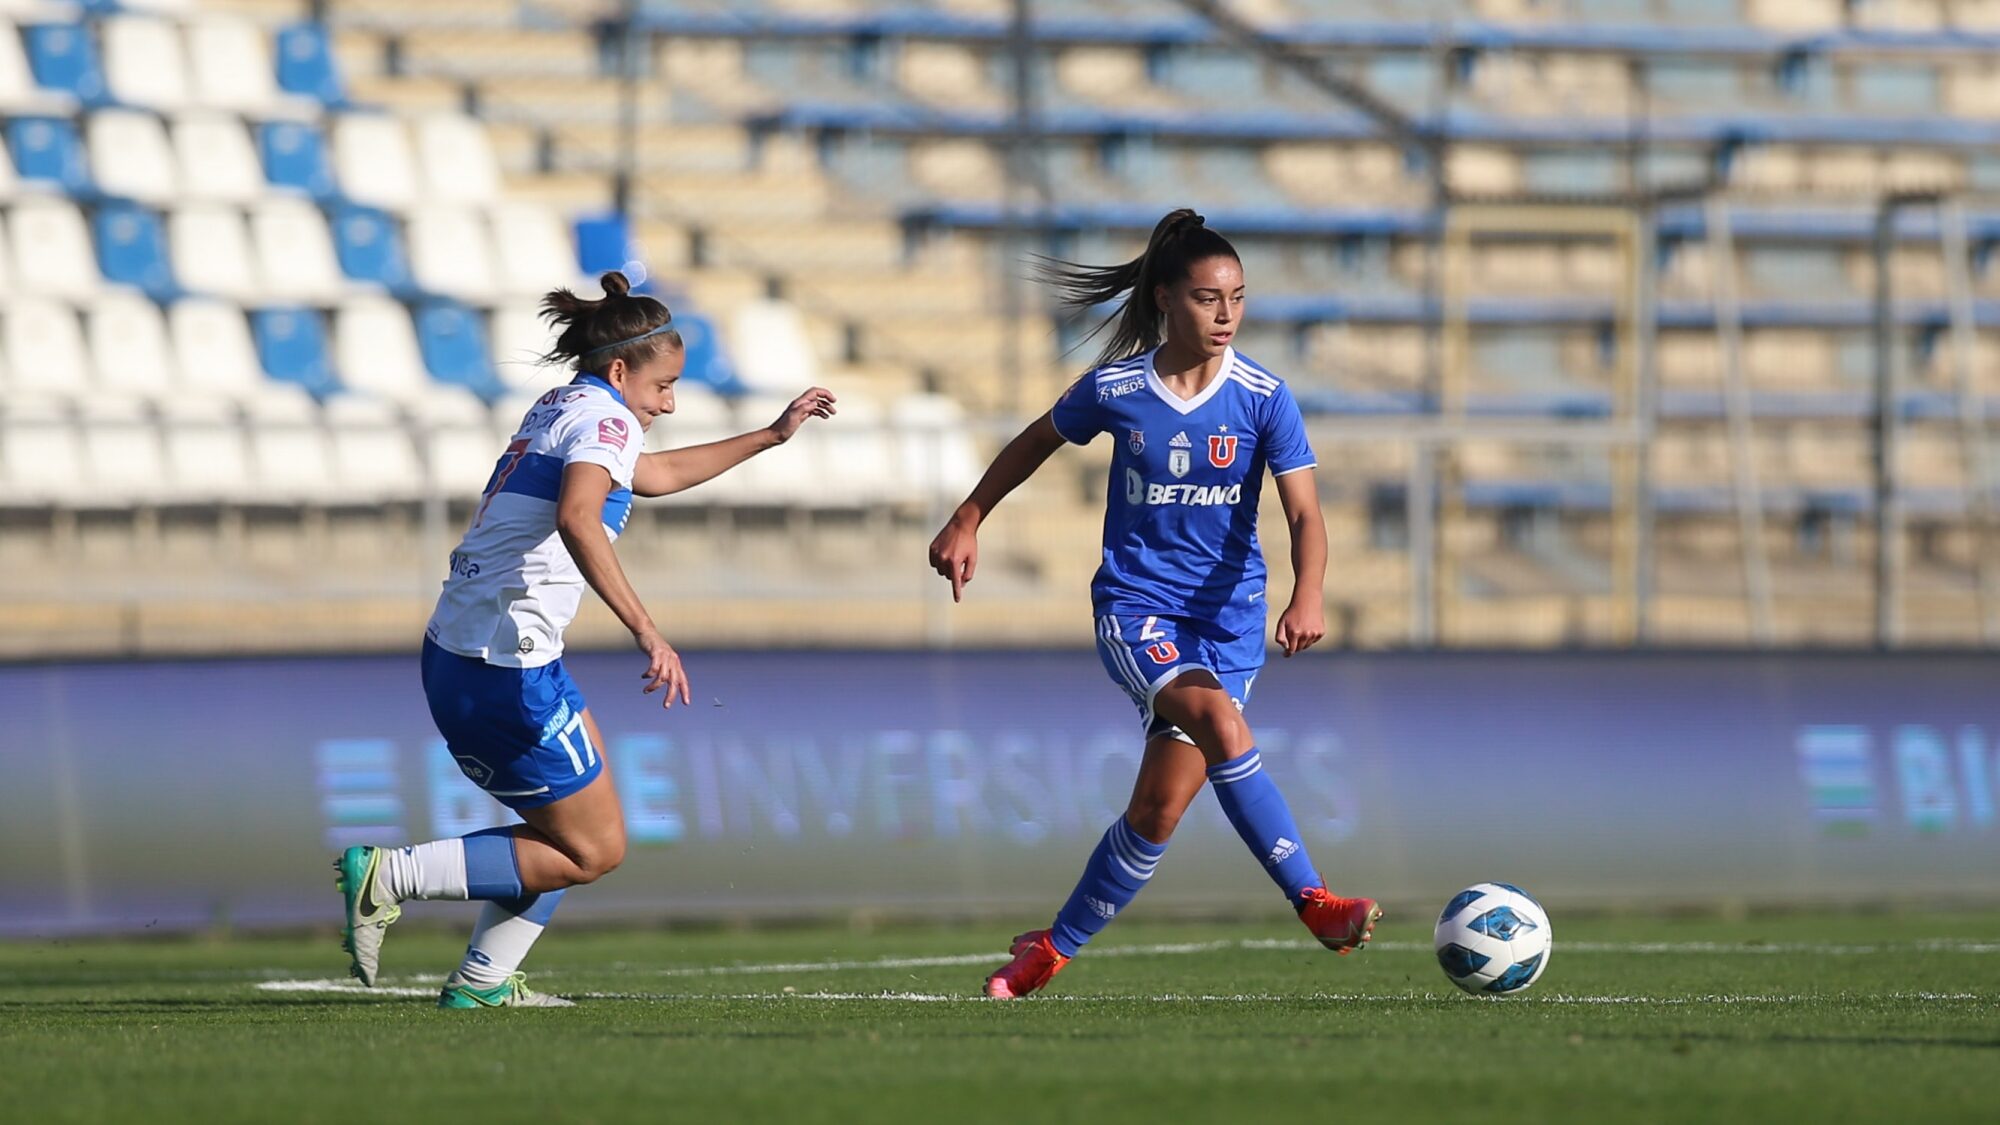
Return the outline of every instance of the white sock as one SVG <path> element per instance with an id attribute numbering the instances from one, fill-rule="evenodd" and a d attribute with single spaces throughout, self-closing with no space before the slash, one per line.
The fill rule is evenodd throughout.
<path id="1" fill-rule="evenodd" d="M 484 904 L 462 964 L 451 978 L 450 982 L 485 989 L 500 985 L 517 970 L 545 928 L 545 924 L 513 910 L 523 899 L 506 905 L 491 900 Z"/>
<path id="2" fill-rule="evenodd" d="M 416 899 L 464 900 L 468 898 L 468 879 L 463 838 L 449 838 L 385 851 L 377 878 L 384 890 L 397 901 Z"/>

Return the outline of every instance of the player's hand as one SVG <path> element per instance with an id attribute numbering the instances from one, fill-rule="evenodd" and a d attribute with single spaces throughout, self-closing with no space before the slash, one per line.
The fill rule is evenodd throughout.
<path id="1" fill-rule="evenodd" d="M 671 708 L 677 693 L 682 703 L 690 703 L 690 685 L 679 655 L 655 630 L 635 635 L 635 643 L 648 659 L 648 668 L 641 674 L 646 683 L 644 695 L 665 688 L 663 707 Z"/>
<path id="2" fill-rule="evenodd" d="M 933 570 L 951 583 L 954 602 L 961 602 L 963 590 L 970 582 L 976 569 L 978 558 L 977 530 L 976 525 L 955 515 L 936 536 L 929 548 L 929 562 Z"/>
<path id="3" fill-rule="evenodd" d="M 813 387 L 795 399 L 769 428 L 781 444 L 792 437 L 809 417 L 830 418 L 836 413 L 835 396 L 824 388 Z"/>
<path id="4" fill-rule="evenodd" d="M 1326 635 L 1323 608 L 1318 598 L 1295 598 L 1281 616 L 1275 631 L 1275 638 L 1288 658 L 1320 641 Z"/>

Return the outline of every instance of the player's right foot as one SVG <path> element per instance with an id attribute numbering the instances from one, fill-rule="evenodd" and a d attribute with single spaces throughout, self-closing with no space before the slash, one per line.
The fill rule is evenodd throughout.
<path id="1" fill-rule="evenodd" d="M 985 995 L 991 998 L 1004 999 L 1022 998 L 1045 986 L 1071 959 L 1055 950 L 1047 930 L 1039 930 L 1018 935 L 1009 949 L 1014 959 L 990 975 L 985 982 Z"/>
<path id="2" fill-rule="evenodd" d="M 533 991 L 525 983 L 525 974 L 516 972 L 499 985 L 484 990 L 463 982 L 455 983 L 456 974 L 446 982 L 440 994 L 437 1005 L 441 1009 L 467 1009 L 509 1007 L 575 1007 L 574 1001 Z"/>
<path id="3" fill-rule="evenodd" d="M 342 935 L 342 947 L 351 956 L 350 973 L 371 988 L 378 976 L 380 949 L 387 926 L 400 918 L 401 909 L 380 881 L 384 849 L 370 846 L 354 846 L 346 849 L 334 863 L 337 873 L 336 886 L 344 895 L 346 914 Z"/>
<path id="4" fill-rule="evenodd" d="M 1324 946 L 1343 956 L 1363 946 L 1372 938 L 1373 927 L 1383 914 L 1375 900 L 1364 898 L 1344 898 L 1333 895 L 1322 886 L 1306 890 L 1298 909 L 1299 918 Z"/>

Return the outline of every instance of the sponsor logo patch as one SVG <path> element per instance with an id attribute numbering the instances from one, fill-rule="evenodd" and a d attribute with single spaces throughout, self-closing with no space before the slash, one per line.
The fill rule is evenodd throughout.
<path id="1" fill-rule="evenodd" d="M 622 452 L 626 447 L 629 437 L 629 425 L 621 418 L 605 418 L 600 420 L 597 434 L 599 442 Z"/>
<path id="2" fill-rule="evenodd" d="M 1123 396 L 1141 389 L 1146 385 L 1144 379 L 1139 377 L 1133 377 L 1125 379 L 1100 387 L 1099 392 L 1100 401 Z"/>

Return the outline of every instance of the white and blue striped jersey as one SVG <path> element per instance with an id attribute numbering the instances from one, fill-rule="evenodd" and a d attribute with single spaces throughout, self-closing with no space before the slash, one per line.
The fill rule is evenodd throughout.
<path id="1" fill-rule="evenodd" d="M 632 479 L 643 445 L 640 422 L 613 387 L 595 375 L 583 374 L 572 383 L 546 393 L 530 408 L 490 477 L 469 529 L 452 555 L 450 569 L 425 635 L 445 650 L 505 667 L 536 668 L 557 660 L 563 649 L 563 634 L 578 610 L 587 583 L 556 529 L 557 504 L 565 468 L 572 463 L 596 463 L 609 471 L 615 484 L 604 505 L 603 524 L 614 540 L 629 518 Z"/>
<path id="2" fill-rule="evenodd" d="M 1225 349 L 1219 374 L 1195 397 L 1184 400 L 1166 388 L 1153 369 L 1154 351 L 1095 369 L 1073 384 L 1052 409 L 1052 422 L 1065 440 L 1084 445 L 1103 432 L 1115 438 L 1103 539 L 1103 558 L 1092 585 L 1095 614 L 1187 617 L 1210 622 L 1233 636 L 1263 631 L 1266 568 L 1257 536 L 1257 515 L 1265 467 L 1277 476 L 1316 466 L 1297 403 L 1282 379 L 1232 349 Z"/>

